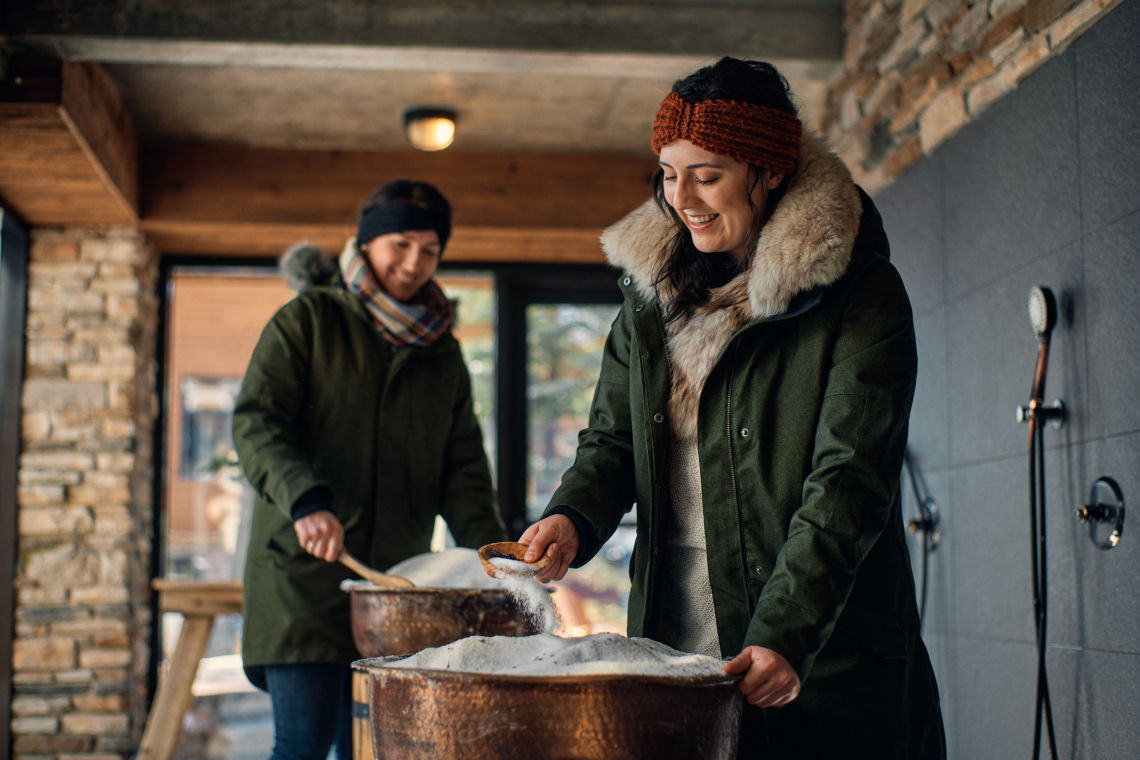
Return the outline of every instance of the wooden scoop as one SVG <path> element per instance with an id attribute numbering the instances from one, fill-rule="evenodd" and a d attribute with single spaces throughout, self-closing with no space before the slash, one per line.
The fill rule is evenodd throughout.
<path id="1" fill-rule="evenodd" d="M 343 548 L 338 560 L 366 580 L 377 586 L 396 588 L 411 588 L 416 585 L 409 579 L 399 576 L 382 573 L 365 565 L 352 556 L 348 551 Z"/>
<path id="2" fill-rule="evenodd" d="M 477 553 L 483 568 L 488 575 L 494 578 L 501 578 L 507 575 L 529 575 L 539 572 L 550 564 L 550 557 L 544 555 L 534 562 L 528 562 L 534 569 L 520 569 L 497 567 L 490 560 L 496 558 L 510 559 L 522 562 L 529 545 L 516 542 L 499 542 L 482 546 Z"/>

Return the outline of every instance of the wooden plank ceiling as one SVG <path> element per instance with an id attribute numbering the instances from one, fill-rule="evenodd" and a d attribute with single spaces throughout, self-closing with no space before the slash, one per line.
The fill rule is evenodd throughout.
<path id="1" fill-rule="evenodd" d="M 0 90 L 0 201 L 33 226 L 138 225 L 162 254 L 221 256 L 272 256 L 304 238 L 333 254 L 353 232 L 359 203 L 384 177 L 409 176 L 436 183 L 456 208 L 456 226 L 448 254 L 450 260 L 497 262 L 601 262 L 597 239 L 600 230 L 649 197 L 653 160 L 611 154 L 441 153 L 296 150 L 176 143 L 139 146 L 111 81 L 96 63 L 22 61 Z"/>

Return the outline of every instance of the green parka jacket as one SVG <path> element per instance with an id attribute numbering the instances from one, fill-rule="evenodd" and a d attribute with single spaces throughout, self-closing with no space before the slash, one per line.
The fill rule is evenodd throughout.
<path id="1" fill-rule="evenodd" d="M 257 494 L 244 577 L 243 662 L 256 683 L 256 665 L 308 662 L 349 662 L 359 657 L 351 636 L 348 595 L 338 587 L 343 579 L 357 577 L 344 566 L 314 558 L 300 547 L 290 514 L 297 499 L 317 485 L 332 489 L 332 511 L 344 526 L 344 548 L 369 566 L 384 569 L 410 556 L 428 551 L 437 513 L 442 516 L 459 544 L 473 548 L 505 538 L 505 529 L 498 514 L 480 428 L 473 411 L 470 378 L 458 344 L 450 331 L 428 347 L 395 347 L 379 335 L 357 296 L 336 285 L 307 287 L 277 312 L 263 331 L 251 358 L 233 414 L 233 437 L 242 468 Z"/>
<path id="2" fill-rule="evenodd" d="M 577 455 L 546 511 L 571 509 L 587 529 L 575 566 L 587 561 L 635 503 L 637 526 L 628 614 L 628 635 L 654 637 L 654 610 L 671 601 L 654 597 L 661 517 L 670 507 L 668 479 L 670 436 L 697 438 L 710 581 L 722 655 L 731 656 L 754 644 L 783 654 L 803 680 L 800 697 L 787 707 L 762 711 L 746 706 L 745 723 L 767 743 L 765 758 L 804 757 L 938 758 L 944 751 L 937 687 L 918 629 L 915 591 L 900 511 L 899 480 L 917 367 L 911 309 L 900 277 L 889 262 L 887 241 L 876 209 L 852 181 L 845 167 L 815 139 L 807 136 L 799 166 L 763 233 L 747 272 L 713 293 L 712 301 L 688 317 L 665 325 L 661 305 L 667 285 L 656 278 L 672 224 L 651 200 L 606 231 L 601 239 L 609 261 L 626 273 L 619 281 L 625 301 L 608 338 L 588 426 L 580 435 Z"/>

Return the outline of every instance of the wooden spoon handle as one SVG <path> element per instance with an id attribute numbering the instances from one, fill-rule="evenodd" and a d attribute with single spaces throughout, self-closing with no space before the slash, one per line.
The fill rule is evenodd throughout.
<path id="1" fill-rule="evenodd" d="M 363 578 L 378 586 L 398 588 L 407 588 L 414 587 L 414 583 L 408 579 L 399 576 L 384 574 L 363 564 L 343 548 L 338 560 Z"/>

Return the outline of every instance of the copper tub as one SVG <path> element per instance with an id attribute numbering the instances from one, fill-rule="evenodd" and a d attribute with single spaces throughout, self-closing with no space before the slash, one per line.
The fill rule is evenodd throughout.
<path id="1" fill-rule="evenodd" d="M 415 588 L 399 589 L 365 586 L 351 588 L 351 622 L 354 641 L 359 652 L 366 658 L 387 655 L 410 655 L 426 648 L 442 646 L 470 635 L 497 635 L 518 636 L 539 633 L 537 624 L 523 612 L 504 589 Z"/>
<path id="2" fill-rule="evenodd" d="M 639 758 L 735 758 L 742 702 L 735 679 L 719 676 L 697 679 L 628 675 L 584 675 L 548 676 L 488 674 L 393 667 L 389 664 L 401 657 L 380 657 L 357 661 L 353 666 L 369 673 L 373 744 L 376 757 L 388 760 L 436 758 L 456 760 L 621 760 Z"/>

